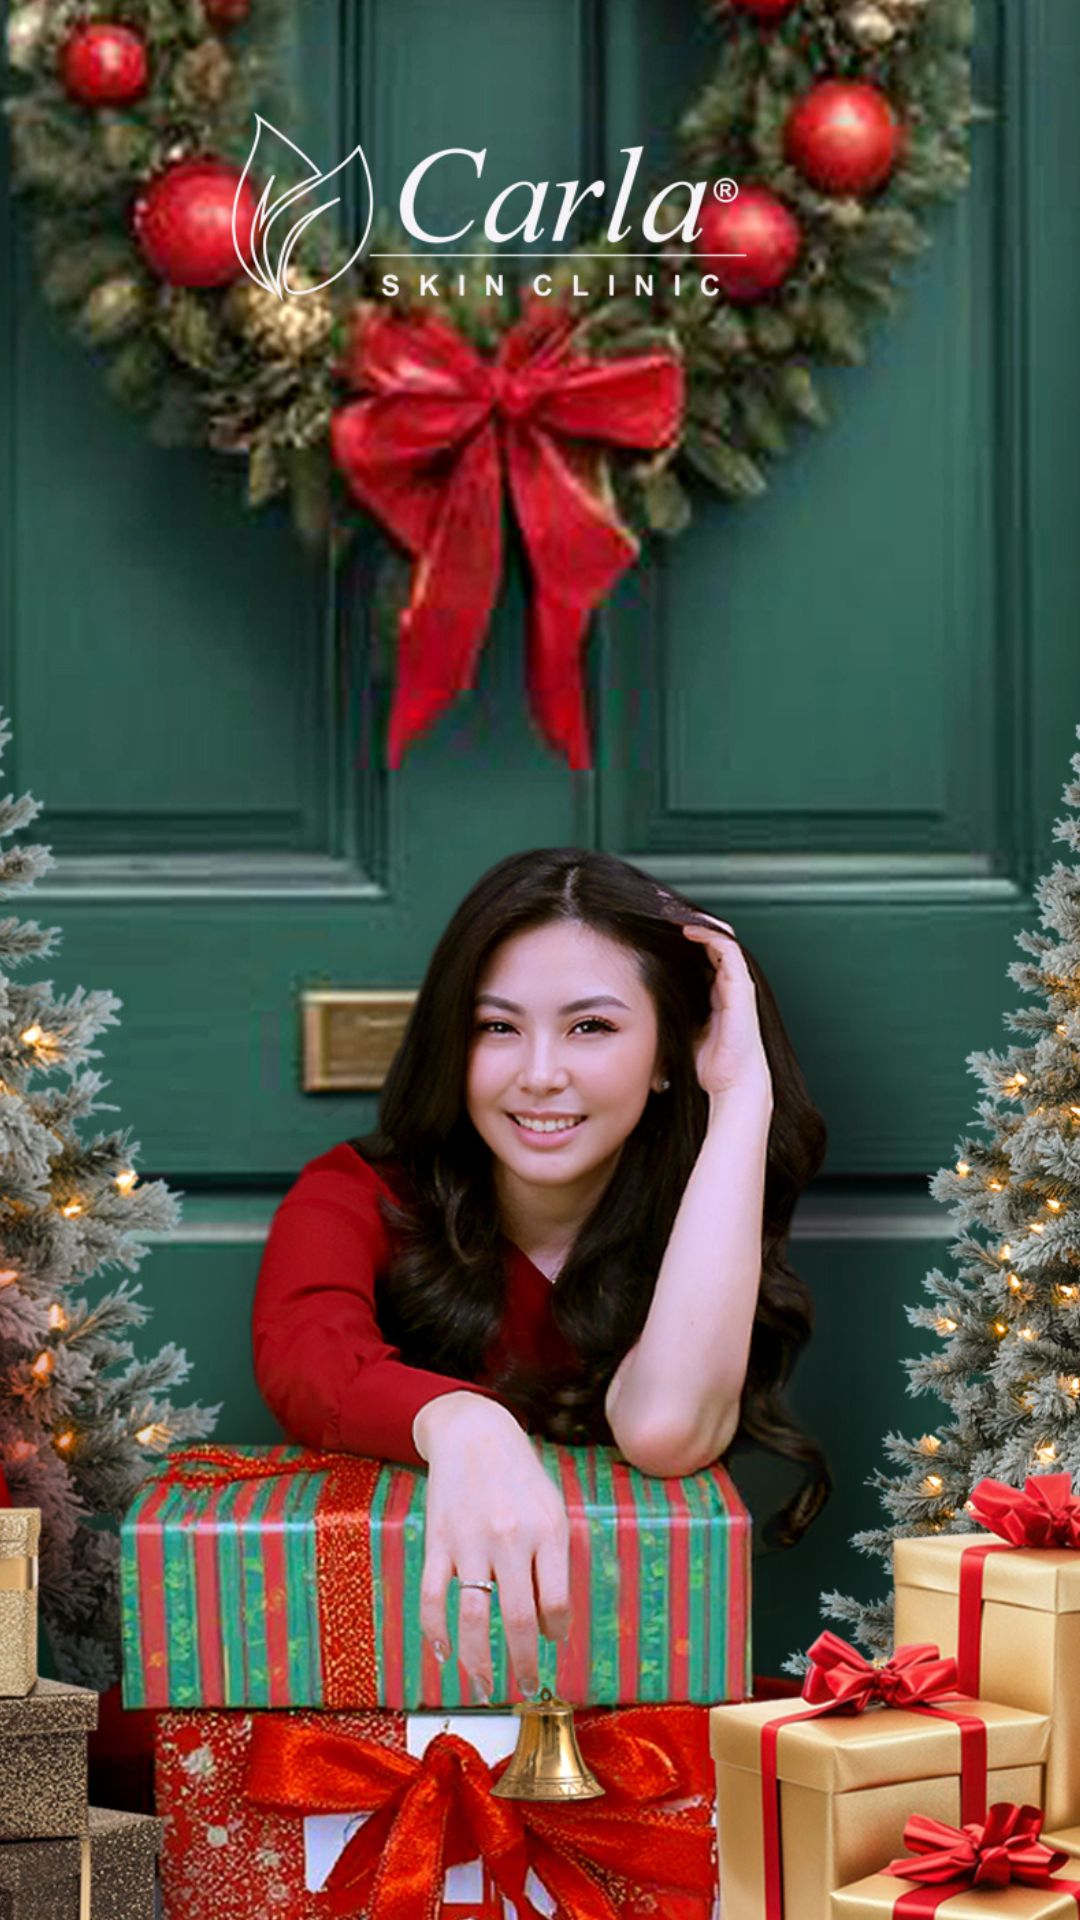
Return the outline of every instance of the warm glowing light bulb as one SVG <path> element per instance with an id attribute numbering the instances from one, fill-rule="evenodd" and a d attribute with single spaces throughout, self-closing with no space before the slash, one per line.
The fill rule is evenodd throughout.
<path id="1" fill-rule="evenodd" d="M 1054 1198 L 1049 1198 L 1046 1203 L 1048 1209 L 1056 1213 L 1061 1210 L 1063 1203 L 1061 1200 Z"/>
<path id="2" fill-rule="evenodd" d="M 145 1445 L 149 1445 L 152 1441 L 154 1430 L 153 1425 L 149 1425 L 137 1431 L 136 1437 L 140 1444 Z"/>
<path id="3" fill-rule="evenodd" d="M 124 1194 L 130 1194 L 138 1178 L 137 1172 L 133 1169 L 127 1169 L 118 1174 L 115 1178 L 115 1184 L 120 1192 Z"/>
<path id="4" fill-rule="evenodd" d="M 168 1444 L 170 1437 L 170 1430 L 164 1422 L 152 1422 L 137 1431 L 136 1437 L 140 1444 L 147 1447 L 159 1447 L 164 1448 Z"/>
<path id="5" fill-rule="evenodd" d="M 936 1453 L 940 1448 L 942 1443 L 940 1437 L 935 1434 L 923 1434 L 920 1443 L 923 1450 L 929 1453 Z"/>
<path id="6" fill-rule="evenodd" d="M 43 1030 L 36 1022 L 21 1033 L 20 1037 L 23 1043 L 29 1046 L 34 1046 L 42 1039 Z"/>
<path id="7" fill-rule="evenodd" d="M 54 1363 L 53 1355 L 46 1350 L 40 1353 L 32 1364 L 31 1371 L 38 1379 L 43 1381 L 49 1377 L 53 1369 Z"/>
<path id="8" fill-rule="evenodd" d="M 940 1334 L 949 1334 L 957 1330 L 958 1323 L 953 1319 L 943 1316 L 937 1320 L 936 1327 Z"/>
<path id="9" fill-rule="evenodd" d="M 62 1451 L 70 1450 L 74 1443 L 75 1435 L 73 1430 L 68 1429 L 56 1436 L 55 1443 L 56 1447 Z"/>
<path id="10" fill-rule="evenodd" d="M 1080 1117 L 1080 1106 L 1071 1105 L 1069 1110 L 1074 1116 Z"/>
<path id="11" fill-rule="evenodd" d="M 1034 1221 L 1029 1221 L 1028 1224 L 1029 1231 L 1036 1234 L 1042 1234 L 1045 1230 L 1045 1223 Z"/>
<path id="12" fill-rule="evenodd" d="M 49 1309 L 48 1323 L 51 1330 L 63 1331 L 67 1328 L 68 1322 L 62 1306 L 55 1302 Z"/>
<path id="13" fill-rule="evenodd" d="M 992 1324 L 992 1329 L 998 1337 L 1004 1337 L 1008 1330 L 1006 1323 L 996 1319 Z"/>
<path id="14" fill-rule="evenodd" d="M 1004 1190 L 1001 1182 L 994 1179 L 990 1179 L 987 1184 L 989 1189 L 996 1192 L 1000 1192 Z"/>
<path id="15" fill-rule="evenodd" d="M 1005 1242 L 999 1251 L 999 1259 L 1006 1261 L 1011 1260 L 1012 1254 L 1011 1244 Z"/>
<path id="16" fill-rule="evenodd" d="M 1068 1030 L 1065 1023 L 1057 1023 L 1055 1031 L 1059 1034 L 1063 1036 L 1067 1035 Z"/>
<path id="17" fill-rule="evenodd" d="M 1018 1330 L 1017 1337 L 1028 1342 L 1034 1341 L 1037 1337 L 1035 1329 L 1029 1328 L 1022 1328 Z"/>
<path id="18" fill-rule="evenodd" d="M 924 1480 L 923 1485 L 925 1490 L 930 1493 L 938 1493 L 943 1490 L 944 1482 L 940 1475 L 930 1474 Z"/>
<path id="19" fill-rule="evenodd" d="M 1044 1464 L 1051 1464 L 1057 1459 L 1056 1446 L 1051 1441 L 1038 1446 L 1035 1450 L 1035 1457 Z"/>
<path id="20" fill-rule="evenodd" d="M 966 1177 L 971 1173 L 970 1165 L 965 1160 L 961 1160 L 956 1163 L 956 1172 L 962 1178 Z M 1080 1108 L 1076 1111 L 1080 1112 Z"/>
<path id="21" fill-rule="evenodd" d="M 63 1217 L 68 1218 L 74 1217 L 82 1213 L 84 1209 L 81 1202 L 74 1200 L 62 1206 L 61 1211 Z"/>
<path id="22" fill-rule="evenodd" d="M 1015 1273 L 1010 1273 L 1007 1277 L 1007 1284 L 1010 1290 L 1016 1293 L 1021 1291 L 1023 1283 L 1020 1276 Z"/>
<path id="23" fill-rule="evenodd" d="M 1080 1376 L 1064 1377 L 1063 1384 L 1065 1391 L 1074 1397 L 1080 1397 Z"/>
<path id="24" fill-rule="evenodd" d="M 1077 1289 L 1075 1285 L 1065 1284 L 1060 1284 L 1057 1288 L 1057 1294 L 1059 1301 L 1063 1303 L 1071 1301 L 1076 1297 Z"/>
<path id="25" fill-rule="evenodd" d="M 1014 1079 L 1014 1084 L 1018 1087 L 1028 1085 L 1027 1076 L 1018 1070 L 1015 1074 Z"/>

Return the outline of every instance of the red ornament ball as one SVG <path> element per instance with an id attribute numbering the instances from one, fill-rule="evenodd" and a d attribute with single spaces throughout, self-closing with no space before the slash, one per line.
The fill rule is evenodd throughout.
<path id="1" fill-rule="evenodd" d="M 742 256 L 707 260 L 706 271 L 714 273 L 724 293 L 733 301 L 753 301 L 776 289 L 786 280 L 800 252 L 803 234 L 796 218 L 778 197 L 764 187 L 744 187 L 732 201 L 706 201 L 700 215 L 700 232 L 694 243 L 698 255 L 726 254 Z"/>
<path id="2" fill-rule="evenodd" d="M 885 182 L 896 164 L 903 138 L 902 127 L 887 96 L 877 86 L 861 81 L 826 80 L 817 84 L 797 102 L 789 115 L 785 130 L 786 155 L 812 184 L 825 192 L 848 195 L 868 194 Z"/>
<path id="3" fill-rule="evenodd" d="M 780 19 L 793 10 L 800 0 L 730 0 L 736 11 L 744 12 L 764 22 Z"/>
<path id="4" fill-rule="evenodd" d="M 62 83 L 69 97 L 89 105 L 118 105 L 132 102 L 145 92 L 149 73 L 148 53 L 141 35 L 129 27 L 113 23 L 97 22 L 76 29 L 68 36 L 60 52 L 59 66 Z"/>
<path id="5" fill-rule="evenodd" d="M 237 168 L 211 156 L 174 162 L 153 179 L 134 206 L 134 233 L 145 259 L 158 276 L 174 286 L 201 287 L 228 285 L 244 270 L 233 237 L 233 207 L 236 200 L 237 243 L 248 261 L 251 254 L 251 232 L 256 210 L 255 196 Z"/>
<path id="6" fill-rule="evenodd" d="M 250 11 L 250 0 L 203 0 L 203 12 L 208 23 L 218 28 L 228 28 L 239 24 L 246 20 Z"/>

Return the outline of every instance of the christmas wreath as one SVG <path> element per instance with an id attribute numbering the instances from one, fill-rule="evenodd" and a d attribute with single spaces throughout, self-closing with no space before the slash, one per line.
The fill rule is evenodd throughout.
<path id="1" fill-rule="evenodd" d="M 388 764 L 472 679 L 501 576 L 504 473 L 533 574 L 528 661 L 529 699 L 543 735 L 577 767 L 590 765 L 580 661 L 588 618 L 652 532 L 677 534 L 689 521 L 691 473 L 729 497 L 756 495 L 797 423 L 825 424 L 815 364 L 865 360 L 867 322 L 896 305 L 898 269 L 925 247 L 924 206 L 962 190 L 968 178 L 973 0 L 710 0 L 718 63 L 678 126 L 681 159 L 695 179 L 714 183 L 685 239 L 692 187 L 683 181 L 664 198 L 671 239 L 656 244 L 654 274 L 605 235 L 551 260 L 542 295 L 488 256 L 486 273 L 445 276 L 380 214 L 367 251 L 351 259 L 337 233 L 314 220 L 297 237 L 278 292 L 246 271 L 261 213 L 251 136 L 291 117 L 274 58 L 284 1 L 225 0 L 23 0 L 8 18 L 8 57 L 21 76 L 4 107 L 11 124 L 15 188 L 34 195 L 34 245 L 43 293 L 103 357 L 111 392 L 144 413 L 161 444 L 198 443 L 245 458 L 251 507 L 288 493 L 299 532 L 339 553 L 367 514 L 394 536 L 386 557 L 396 575 L 397 669 Z M 305 158 L 282 137 L 272 163 L 279 193 L 289 154 Z M 390 283 L 373 255 L 401 255 Z M 400 547 L 415 561 L 408 584 L 401 576 Z M 718 198 L 721 177 L 738 185 L 733 198 Z"/>

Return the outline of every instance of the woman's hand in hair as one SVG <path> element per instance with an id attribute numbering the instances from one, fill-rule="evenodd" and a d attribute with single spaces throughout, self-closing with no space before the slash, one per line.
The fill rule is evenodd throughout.
<path id="1" fill-rule="evenodd" d="M 712 1098 L 754 1081 L 771 1089 L 771 1077 L 759 1023 L 755 983 L 733 930 L 727 923 L 716 920 L 713 925 L 726 931 L 717 933 L 708 927 L 683 922 L 683 934 L 706 948 L 713 966 L 710 1017 L 694 1053 L 699 1083 Z"/>
<path id="2" fill-rule="evenodd" d="M 440 1396 L 423 1408 L 414 1421 L 414 1436 L 429 1465 L 420 1615 L 422 1631 L 435 1649 L 448 1648 L 447 1595 L 449 1580 L 495 1580 L 511 1666 L 524 1694 L 538 1690 L 538 1630 L 554 1640 L 564 1638 L 569 1629 L 569 1525 L 561 1492 L 541 1464 L 524 1429 L 508 1409 L 487 1396 L 463 1391 Z M 489 1593 L 468 1586 L 459 1591 L 457 1652 L 479 1695 L 490 1697 L 493 1688 Z"/>

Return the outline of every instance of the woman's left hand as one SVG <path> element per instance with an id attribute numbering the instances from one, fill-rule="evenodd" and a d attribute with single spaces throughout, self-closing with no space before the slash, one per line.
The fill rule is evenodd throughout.
<path id="1" fill-rule="evenodd" d="M 714 969 L 711 993 L 711 1009 L 707 1028 L 695 1051 L 695 1063 L 700 1084 L 711 1097 L 727 1094 L 737 1087 L 764 1084 L 772 1099 L 772 1084 L 758 1019 L 755 984 L 733 931 L 727 923 L 717 920 L 715 926 L 726 929 L 731 938 L 696 924 L 683 923 L 683 935 L 707 947 Z"/>

